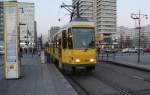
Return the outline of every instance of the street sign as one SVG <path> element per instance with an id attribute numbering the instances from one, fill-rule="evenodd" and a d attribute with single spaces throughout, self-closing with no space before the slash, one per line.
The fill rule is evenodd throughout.
<path id="1" fill-rule="evenodd" d="M 5 26 L 4 24 L 5 28 L 5 78 L 8 79 L 14 79 L 19 78 L 19 72 L 20 74 L 19 67 L 19 57 L 18 53 L 19 49 L 19 42 L 18 35 L 19 37 L 18 30 L 18 7 L 17 2 L 5 2 L 4 5 L 4 11 Z"/>

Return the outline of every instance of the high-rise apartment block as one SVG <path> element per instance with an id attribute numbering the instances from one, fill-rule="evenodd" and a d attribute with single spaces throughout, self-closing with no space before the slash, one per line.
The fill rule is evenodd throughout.
<path id="1" fill-rule="evenodd" d="M 0 45 L 3 45 L 4 43 L 4 11 L 3 2 L 0 2 Z"/>
<path id="2" fill-rule="evenodd" d="M 74 9 L 73 10 L 74 14 L 73 12 L 73 18 L 76 18 L 77 16 L 77 11 L 80 17 L 83 17 L 88 18 L 92 18 L 95 23 L 96 27 L 97 41 L 97 45 L 98 43 L 101 44 L 112 44 L 112 35 L 116 33 L 117 24 L 116 7 L 116 0 L 72 0 L 72 4 Z"/>
<path id="3" fill-rule="evenodd" d="M 112 34 L 116 32 L 116 0 L 97 0 L 97 33 L 103 33 L 110 34 L 110 33 Z"/>
<path id="4" fill-rule="evenodd" d="M 148 26 L 145 26 L 141 28 L 140 37 L 140 44 L 142 48 L 149 48 L 150 46 L 150 25 L 146 25 Z M 138 47 L 139 43 L 139 30 L 137 29 L 135 30 L 134 28 L 135 34 L 135 46 Z"/>
<path id="5" fill-rule="evenodd" d="M 20 42 L 24 44 L 26 44 L 24 43 L 28 40 L 29 43 L 33 43 L 29 46 L 33 46 L 32 45 L 35 41 L 35 28 L 34 24 L 35 26 L 34 20 L 35 22 L 35 12 L 34 3 L 18 2 L 16 1 L 18 0 L 1 0 L 0 3 L 0 44 L 3 43 L 4 43 L 4 22 L 5 24 L 4 19 L 4 13 L 5 15 L 4 11 L 5 7 L 4 6 L 4 2 L 9 2 L 7 1 L 15 2 L 17 3 L 18 9 L 18 17 L 17 17 L 19 24 L 18 26 L 20 30 Z"/>
<path id="6" fill-rule="evenodd" d="M 22 43 L 25 43 L 27 40 L 28 42 L 33 44 L 34 42 L 34 40 L 35 36 L 34 38 L 35 34 L 34 36 L 35 32 L 35 25 L 34 27 L 35 23 L 35 8 L 34 3 L 32 3 L 20 2 L 19 5 L 19 9 L 20 21 L 19 19 L 20 27 L 20 39 Z"/>
<path id="7" fill-rule="evenodd" d="M 117 27 L 117 31 L 115 35 L 113 36 L 117 37 L 117 41 L 119 45 L 119 48 L 131 48 L 135 46 L 134 38 L 135 34 L 134 33 L 135 31 L 134 30 L 127 27 L 121 26 L 119 27 Z"/>
<path id="8" fill-rule="evenodd" d="M 92 20 L 96 19 L 95 18 L 95 13 L 96 9 L 94 8 L 97 7 L 93 4 L 95 4 L 94 1 L 96 0 L 72 0 L 73 10 L 73 18 L 77 18 L 77 15 L 79 12 L 79 16 L 84 18 L 88 18 Z M 78 13 L 77 12 L 78 9 Z"/>
<path id="9" fill-rule="evenodd" d="M 112 34 L 116 33 L 116 26 L 117 28 L 116 22 L 117 24 L 116 17 L 117 19 L 116 14 L 116 0 L 97 0 L 97 10 L 96 14 L 97 12 L 97 17 L 95 18 L 97 18 L 96 22 L 97 30 L 97 35 L 99 35 L 101 39 L 100 40 L 100 44 L 104 44 L 102 43 L 107 44 L 112 43 Z"/>

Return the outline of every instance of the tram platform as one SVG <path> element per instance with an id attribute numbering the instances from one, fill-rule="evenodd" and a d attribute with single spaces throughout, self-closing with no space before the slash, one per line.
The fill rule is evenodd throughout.
<path id="1" fill-rule="evenodd" d="M 115 65 L 120 65 L 132 68 L 141 70 L 150 72 L 150 58 L 149 60 L 150 56 L 150 53 L 147 53 L 141 54 L 140 58 L 140 62 L 138 62 L 138 55 L 136 54 L 132 54 L 128 53 L 130 54 L 119 54 L 115 56 L 111 55 L 110 57 L 110 55 L 107 57 L 103 57 L 103 60 L 102 59 L 101 55 L 98 60 L 99 63 L 101 60 L 105 62 L 110 63 L 117 64 Z"/>
<path id="2" fill-rule="evenodd" d="M 22 59 L 21 74 L 21 78 L 17 80 L 4 80 L 0 79 L 0 95 L 78 95 L 76 92 L 68 82 L 61 74 L 53 64 L 41 64 L 40 61 L 40 57 L 38 56 L 33 56 L 32 58 L 32 55 L 24 55 Z"/>

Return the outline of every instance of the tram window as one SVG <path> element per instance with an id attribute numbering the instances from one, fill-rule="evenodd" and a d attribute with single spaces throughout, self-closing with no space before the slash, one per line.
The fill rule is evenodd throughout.
<path id="1" fill-rule="evenodd" d="M 52 46 L 54 49 L 54 39 L 52 39 Z"/>
<path id="2" fill-rule="evenodd" d="M 58 47 L 61 47 L 61 39 L 58 39 Z"/>
<path id="3" fill-rule="evenodd" d="M 67 34 L 65 29 L 62 33 L 62 39 L 63 37 L 62 41 L 63 39 L 62 44 L 63 49 L 66 49 L 67 47 Z"/>
<path id="4" fill-rule="evenodd" d="M 68 48 L 71 49 L 73 48 L 72 35 L 71 28 L 69 28 L 68 31 Z"/>
<path id="5" fill-rule="evenodd" d="M 54 46 L 56 49 L 57 45 L 57 36 L 55 36 L 54 39 Z"/>
<path id="6" fill-rule="evenodd" d="M 95 48 L 95 36 L 94 29 L 92 28 L 74 28 L 73 31 L 73 38 L 74 44 L 73 42 L 74 48 Z"/>

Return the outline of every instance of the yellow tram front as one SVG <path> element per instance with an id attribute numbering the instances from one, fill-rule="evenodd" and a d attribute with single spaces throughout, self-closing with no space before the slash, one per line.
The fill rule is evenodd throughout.
<path id="1" fill-rule="evenodd" d="M 62 50 L 62 67 L 67 68 L 69 68 L 68 67 L 73 69 L 80 68 L 84 68 L 89 70 L 93 70 L 95 68 L 96 60 L 96 56 L 95 39 L 95 28 L 94 26 L 86 25 L 88 26 L 84 25 L 85 26 L 79 25 L 81 26 L 77 25 L 79 26 L 73 26 L 62 32 Z"/>

